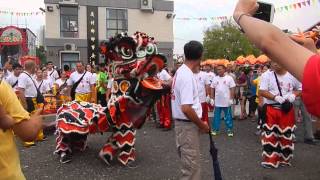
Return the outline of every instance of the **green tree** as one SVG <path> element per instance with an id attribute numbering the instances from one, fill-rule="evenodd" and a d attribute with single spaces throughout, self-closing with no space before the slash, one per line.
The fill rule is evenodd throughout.
<path id="1" fill-rule="evenodd" d="M 245 56 L 251 54 L 255 55 L 256 57 L 261 54 L 260 50 L 259 50 L 252 45 L 245 36 L 241 33 L 237 27 L 230 22 L 225 22 L 219 27 L 216 26 L 209 29 L 204 32 L 204 42 L 203 40 L 204 48 L 204 59 L 220 59 L 224 58 L 232 61 L 235 60 L 238 56 L 243 55 Z"/>
<path id="2" fill-rule="evenodd" d="M 43 46 L 40 46 L 36 48 L 36 56 L 40 59 L 41 63 L 42 64 L 46 64 L 47 61 L 46 52 Z"/>

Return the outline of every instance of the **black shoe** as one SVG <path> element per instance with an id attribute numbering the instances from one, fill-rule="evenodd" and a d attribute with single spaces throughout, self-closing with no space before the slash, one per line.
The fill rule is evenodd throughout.
<path id="1" fill-rule="evenodd" d="M 71 157 L 70 153 L 62 153 L 60 158 L 60 162 L 63 164 L 71 162 Z"/>
<path id="2" fill-rule="evenodd" d="M 138 167 L 137 163 L 135 162 L 137 161 L 131 161 L 127 163 L 126 167 L 131 168 L 129 169 L 134 169 Z"/>
<path id="3" fill-rule="evenodd" d="M 304 139 L 304 143 L 307 144 L 311 145 L 315 145 L 319 144 L 319 141 L 312 139 Z"/>

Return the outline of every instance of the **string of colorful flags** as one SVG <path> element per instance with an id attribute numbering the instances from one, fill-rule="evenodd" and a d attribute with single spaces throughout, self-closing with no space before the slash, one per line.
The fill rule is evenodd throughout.
<path id="1" fill-rule="evenodd" d="M 20 12 L 10 11 L 6 11 L 0 10 L 0 14 L 15 16 L 33 16 L 44 15 L 44 12 L 39 12 L 41 11 L 37 12 Z"/>
<path id="2" fill-rule="evenodd" d="M 276 8 L 276 13 L 286 12 L 292 10 L 300 9 L 308 6 L 314 6 L 318 3 L 320 3 L 320 0 L 308 0 L 300 2 L 287 5 L 279 7 Z"/>
<path id="3" fill-rule="evenodd" d="M 275 10 L 275 13 L 284 13 L 289 11 L 294 10 L 300 9 L 306 7 L 315 6 L 318 4 L 320 4 L 320 0 L 306 0 L 304 1 L 290 4 L 279 7 L 278 6 Z M 232 16 L 218 16 L 214 17 L 176 17 L 173 19 L 178 20 L 185 20 L 185 21 L 189 20 L 206 21 L 210 20 L 217 21 L 224 21 L 230 19 L 231 19 Z"/>
<path id="4" fill-rule="evenodd" d="M 320 5 L 320 0 L 305 0 L 305 1 L 294 3 L 286 5 L 279 7 L 278 6 L 275 10 L 276 13 L 282 13 L 287 12 L 293 10 L 299 9 L 310 6 L 314 6 L 318 4 L 319 3 Z M 197 18 L 189 17 L 176 17 L 173 19 L 178 20 L 194 20 L 205 21 L 210 20 L 219 21 L 223 21 L 228 19 L 232 16 L 218 16 L 214 17 L 195 17 Z M 9 11 L 0 10 L 0 14 L 4 14 L 14 16 L 12 15 L 19 16 L 31 16 L 44 15 L 44 12 L 36 11 L 38 12 L 23 12 Z"/>

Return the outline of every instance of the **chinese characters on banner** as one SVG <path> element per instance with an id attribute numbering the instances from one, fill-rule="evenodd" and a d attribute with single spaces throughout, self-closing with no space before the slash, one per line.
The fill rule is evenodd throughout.
<path id="1" fill-rule="evenodd" d="M 94 65 L 99 63 L 99 49 L 98 30 L 98 7 L 91 6 L 87 6 L 87 33 L 88 51 L 88 60 L 91 65 Z"/>

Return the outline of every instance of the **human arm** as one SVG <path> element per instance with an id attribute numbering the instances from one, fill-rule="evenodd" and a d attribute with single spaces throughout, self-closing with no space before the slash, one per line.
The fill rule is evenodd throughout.
<path id="1" fill-rule="evenodd" d="M 0 106 L 0 129 L 6 130 L 10 128 L 14 125 L 14 119 L 8 115 L 3 107 L 4 106 Z"/>
<path id="2" fill-rule="evenodd" d="M 40 114 L 42 110 L 40 109 L 31 115 L 30 119 L 26 119 L 14 125 L 13 128 L 14 133 L 21 139 L 24 141 L 32 141 L 37 137 L 38 133 L 42 127 L 42 118 Z"/>
<path id="3" fill-rule="evenodd" d="M 264 21 L 249 16 L 254 14 L 258 8 L 257 0 L 239 0 L 237 5 L 234 11 L 234 18 L 244 31 L 249 40 L 265 53 L 268 57 L 277 62 L 285 68 L 298 79 L 302 80 L 304 68 L 308 60 L 314 53 L 296 43 L 292 40 L 284 33 L 280 29 L 273 25 Z M 243 14 L 249 14 L 247 15 L 241 15 Z"/>
<path id="4" fill-rule="evenodd" d="M 28 112 L 22 107 L 18 99 L 15 94 L 12 90 L 10 86 L 6 84 L 1 84 L 0 87 L 0 93 L 1 91 L 0 98 L 0 113 L 2 117 L 0 118 L 6 118 L 7 120 L 8 126 L 9 124 L 11 129 L 12 128 L 15 134 L 23 140 L 26 141 L 30 141 L 34 140 L 42 126 L 42 123 L 40 115 L 41 110 L 35 113 L 30 117 Z"/>
<path id="5" fill-rule="evenodd" d="M 260 88 L 259 92 L 259 96 L 266 98 L 270 100 L 275 100 L 275 97 L 277 97 L 268 91 L 264 90 L 262 90 Z"/>
<path id="6" fill-rule="evenodd" d="M 25 94 L 25 89 L 23 88 L 17 87 L 19 88 L 17 88 L 19 93 L 17 95 L 19 98 L 22 105 L 24 109 L 27 109 L 27 104 Z"/>

